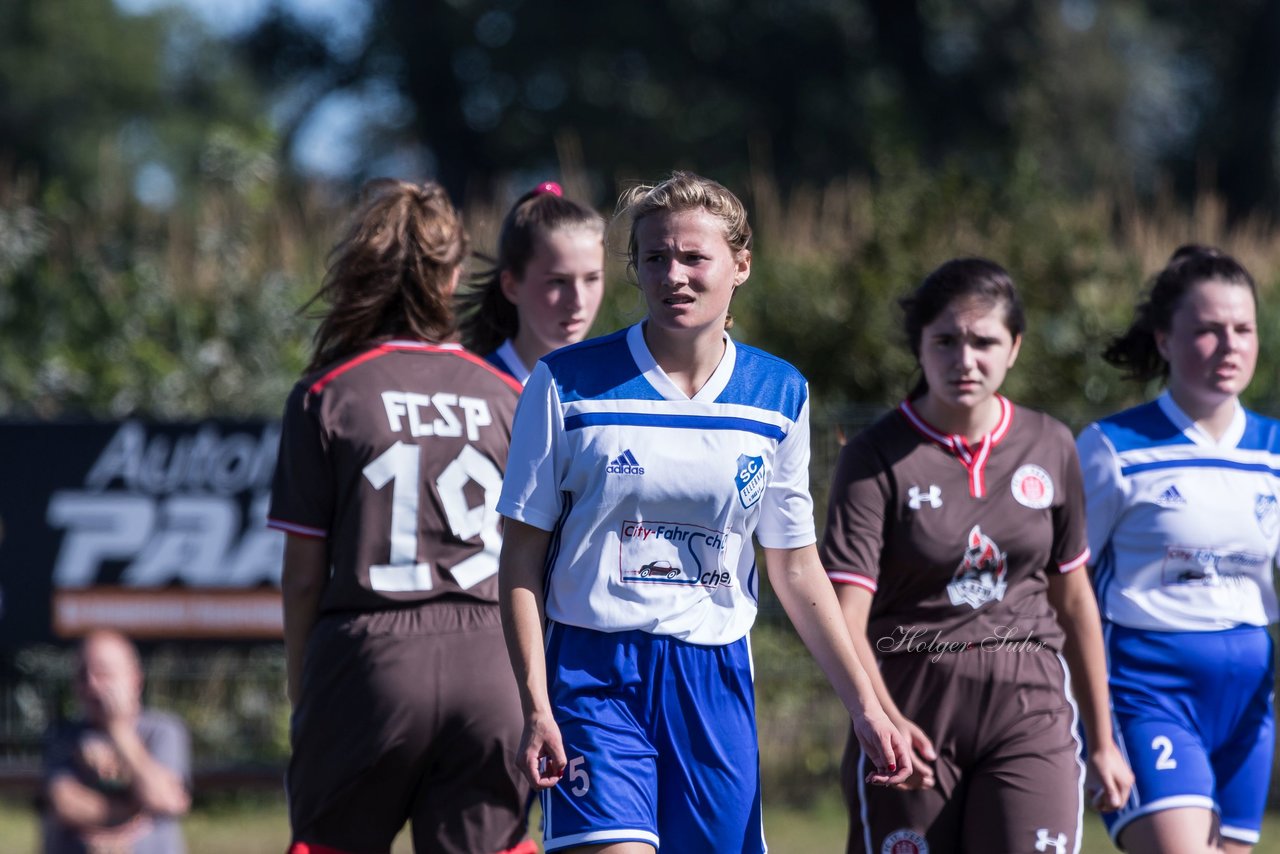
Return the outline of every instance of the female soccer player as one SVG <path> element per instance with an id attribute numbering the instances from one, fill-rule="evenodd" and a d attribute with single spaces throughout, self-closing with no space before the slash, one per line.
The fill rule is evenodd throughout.
<path id="1" fill-rule="evenodd" d="M 563 196 L 559 184 L 546 181 L 517 200 L 504 219 L 500 232 L 497 265 L 461 296 L 461 340 L 471 351 L 483 354 L 490 363 L 524 383 L 528 379 L 532 365 L 548 352 L 585 339 L 600 306 L 604 283 L 603 219 L 594 211 Z"/>
<path id="2" fill-rule="evenodd" d="M 747 633 L 756 615 L 759 582 L 751 534 L 763 545 L 772 587 L 851 714 L 855 731 L 871 757 L 870 783 L 902 782 L 910 771 L 905 746 L 877 704 L 818 562 L 808 482 L 808 386 L 796 369 L 771 355 L 733 342 L 725 330 L 731 297 L 751 272 L 751 233 L 741 201 L 717 182 L 679 171 L 657 186 L 640 186 L 623 195 L 618 208 L 631 223 L 629 258 L 648 308 L 647 318 L 631 328 L 552 353 L 536 365 L 521 401 L 499 510 L 507 519 L 500 574 L 508 641 L 527 718 L 518 763 L 543 794 L 545 848 L 618 852 L 763 850 L 757 746 Z"/>
<path id="3" fill-rule="evenodd" d="M 1112 740 L 1102 641 L 1096 604 L 1084 566 L 1088 557 L 1079 465 L 1068 428 L 1040 413 L 1013 405 L 997 391 L 1019 353 L 1025 324 L 1021 303 L 1008 272 L 988 260 L 968 258 L 945 262 L 904 301 L 906 336 L 921 368 L 921 380 L 908 399 L 852 440 L 841 452 L 832 487 L 822 557 L 882 705 L 912 745 L 914 777 L 899 789 L 867 789 L 860 781 L 867 758 L 852 740 L 846 753 L 844 780 L 850 815 L 849 852 L 1076 852 L 1080 845 L 1082 776 L 1071 685 L 1080 701 L 1095 805 L 1115 809 L 1127 794 L 1132 778 Z"/>
<path id="4" fill-rule="evenodd" d="M 451 852 L 536 851 L 525 832 L 528 786 L 510 765 L 523 728 L 518 694 L 506 657 L 498 606 L 497 561 L 501 538 L 496 505 L 520 384 L 448 341 L 455 328 L 450 303 L 469 242 L 460 219 L 439 185 L 384 180 L 372 183 L 347 233 L 335 249 L 320 295 L 332 304 L 317 331 L 312 362 L 286 404 L 269 524 L 288 533 L 282 580 L 289 696 L 293 703 L 292 754 L 286 778 L 294 853 L 387 851 L 406 820 L 411 820 L 415 851 Z"/>
<path id="5" fill-rule="evenodd" d="M 1212 248 L 1184 245 L 1156 277 L 1129 330 L 1113 342 L 1104 357 L 1142 381 L 1164 376 L 1167 390 L 1155 400 L 1093 423 L 1079 436 L 1096 584 L 1104 617 L 1113 698 L 1120 739 L 1137 778 L 1133 796 L 1118 813 L 1106 817 L 1112 837 L 1132 853 L 1183 854 L 1222 851 L 1244 854 L 1257 842 L 1267 795 L 1274 743 L 1272 645 L 1266 626 L 1278 618 L 1272 572 L 1280 539 L 1280 423 L 1244 410 L 1237 399 L 1253 376 L 1258 350 L 1255 283 L 1235 259 Z"/>

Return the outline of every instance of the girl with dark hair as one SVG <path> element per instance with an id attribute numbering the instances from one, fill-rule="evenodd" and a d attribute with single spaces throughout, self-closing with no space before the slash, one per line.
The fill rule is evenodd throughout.
<path id="1" fill-rule="evenodd" d="M 794 367 L 767 353 L 732 341 L 725 329 L 730 302 L 751 272 L 751 232 L 742 202 L 721 184 L 679 171 L 658 185 L 637 187 L 623 195 L 618 208 L 630 223 L 630 261 L 648 309 L 646 319 L 626 330 L 562 349 L 538 362 L 522 396 L 499 510 L 507 517 L 500 573 L 509 647 L 524 705 L 527 726 L 516 761 L 542 795 L 545 849 L 650 854 L 656 849 L 690 852 L 764 852 L 749 631 L 756 615 L 760 580 L 752 538 L 760 542 L 773 589 L 845 705 L 868 756 L 868 782 L 883 785 L 903 781 L 910 771 L 901 738 L 881 711 L 841 619 L 838 604 L 818 562 L 809 483 L 808 385 Z"/>
<path id="2" fill-rule="evenodd" d="M 1155 400 L 1091 424 L 1078 438 L 1086 495 L 1093 570 L 1104 622 L 1114 708 L 1121 743 L 1137 776 L 1132 799 L 1105 820 L 1116 843 L 1137 854 L 1198 854 L 1221 851 L 1244 854 L 1257 842 L 1267 798 L 1274 744 L 1272 642 L 1266 627 L 1278 618 L 1272 572 L 1280 543 L 1280 423 L 1243 409 L 1238 398 L 1253 377 L 1258 351 L 1255 282 L 1234 258 L 1210 247 L 1183 246 L 1155 278 L 1129 329 L 1112 343 L 1104 357 L 1140 382 L 1164 377 L 1167 389 Z"/>
<path id="3" fill-rule="evenodd" d="M 383 180 L 371 183 L 332 259 L 319 297 L 331 304 L 316 333 L 312 362 L 286 403 L 268 525 L 286 532 L 282 592 L 292 751 L 286 778 L 293 853 L 385 851 L 408 819 L 416 851 L 533 853 L 536 849 L 526 835 L 528 786 L 510 765 L 522 731 L 519 701 L 502 638 L 496 572 L 501 536 L 496 506 L 520 384 L 450 341 L 455 327 L 450 303 L 469 244 L 460 218 L 439 185 Z"/>
<path id="4" fill-rule="evenodd" d="M 852 738 L 845 753 L 843 777 L 850 818 L 848 851 L 878 854 L 883 851 L 1079 851 L 1084 772 L 1076 732 L 1078 718 L 1089 738 L 1088 777 L 1095 807 L 1115 809 L 1127 795 L 1132 778 L 1112 740 L 1102 642 L 1094 595 L 1083 569 L 1088 556 L 1079 466 L 1069 430 L 1043 414 L 1016 406 L 997 392 L 1020 351 L 1025 324 L 1021 302 L 1007 271 L 985 259 L 963 258 L 942 264 L 903 303 L 907 339 L 921 369 L 921 379 L 909 398 L 842 448 L 831 491 L 822 558 L 881 704 L 912 747 L 913 776 L 896 790 L 864 787 L 865 756 Z"/>
<path id="5" fill-rule="evenodd" d="M 497 263 L 460 296 L 462 342 L 474 352 L 483 354 L 490 363 L 524 383 L 533 365 L 545 354 L 585 338 L 600 306 L 604 283 L 604 221 L 595 211 L 564 197 L 558 184 L 546 181 L 518 199 L 504 219 L 499 236 Z"/>

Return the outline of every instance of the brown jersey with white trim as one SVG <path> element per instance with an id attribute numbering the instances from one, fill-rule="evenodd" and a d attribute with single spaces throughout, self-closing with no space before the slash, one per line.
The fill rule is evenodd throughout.
<path id="1" fill-rule="evenodd" d="M 1063 635 L 1046 595 L 1049 574 L 1082 568 L 1088 556 L 1082 481 L 1073 438 L 1064 424 L 1000 398 L 1001 422 L 976 445 L 944 434 L 922 420 L 907 402 L 874 423 L 842 449 L 831 491 L 822 558 L 832 582 L 857 584 L 874 592 L 867 635 L 880 656 L 914 652 L 937 654 L 975 648 L 1002 649 L 1061 648 Z"/>
<path id="2" fill-rule="evenodd" d="M 520 385 L 459 346 L 393 341 L 373 347 L 303 379 L 295 386 L 286 405 L 268 524 L 294 535 L 328 539 L 333 573 L 322 597 L 321 612 L 368 611 L 452 594 L 496 603 L 498 554 L 501 545 L 500 518 L 496 510 Z"/>

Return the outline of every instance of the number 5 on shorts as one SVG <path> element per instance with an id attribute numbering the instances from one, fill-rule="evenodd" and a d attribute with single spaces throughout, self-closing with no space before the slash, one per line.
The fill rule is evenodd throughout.
<path id="1" fill-rule="evenodd" d="M 568 776 L 570 781 L 578 783 L 569 790 L 576 797 L 583 797 L 590 790 L 590 779 L 584 766 L 586 761 L 585 757 L 579 756 L 570 760 L 568 764 Z"/>

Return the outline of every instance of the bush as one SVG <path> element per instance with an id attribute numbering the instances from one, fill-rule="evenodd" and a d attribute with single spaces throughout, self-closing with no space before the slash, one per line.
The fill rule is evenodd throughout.
<path id="1" fill-rule="evenodd" d="M 901 398 L 913 380 L 914 364 L 900 337 L 896 300 L 943 260 L 960 255 L 985 255 L 1010 268 L 1028 307 L 1029 331 L 1018 365 L 1008 378 L 1008 395 L 1079 427 L 1090 418 L 1137 402 L 1153 392 L 1123 381 L 1099 356 L 1108 338 L 1125 328 L 1144 281 L 1185 241 L 1216 244 L 1240 258 L 1259 280 L 1261 330 L 1280 329 L 1280 305 L 1273 299 L 1280 274 L 1280 236 L 1258 221 L 1228 225 L 1221 200 L 1205 195 L 1187 210 L 1168 203 L 1139 207 L 1123 191 L 1078 199 L 1045 189 L 1029 164 L 1005 186 L 985 186 L 953 168 L 931 173 L 906 160 L 880 164 L 877 183 L 842 179 L 783 198 L 766 177 L 744 192 L 758 234 L 752 277 L 734 301 L 735 336 L 788 358 L 810 378 L 815 402 L 813 492 L 821 507 L 840 438 Z M 151 212 L 115 185 L 111 163 L 103 163 L 103 191 L 75 202 L 16 178 L 0 184 L 0 418 L 275 416 L 306 360 L 313 322 L 298 311 L 319 284 L 344 206 L 318 190 L 285 186 L 269 163 L 223 139 L 212 142 L 201 190 L 168 214 Z M 287 711 L 280 688 L 282 660 L 279 648 L 218 650 L 193 666 L 186 651 L 162 651 L 150 658 L 152 697 L 192 721 L 198 756 L 210 761 L 281 763 L 287 751 Z M 764 771 L 770 791 L 800 802 L 834 781 L 848 722 L 824 680 L 766 593 L 754 639 Z M 10 744 L 28 743 L 66 699 L 66 653 L 29 650 L 21 654 L 6 702 Z M 615 258 L 597 333 L 641 318 L 643 305 Z M 1259 368 L 1245 400 L 1265 413 L 1279 392 L 1275 358 L 1264 339 Z M 473 206 L 467 213 L 479 249 L 490 252 L 501 209 Z"/>

